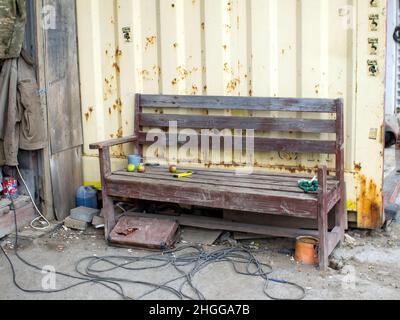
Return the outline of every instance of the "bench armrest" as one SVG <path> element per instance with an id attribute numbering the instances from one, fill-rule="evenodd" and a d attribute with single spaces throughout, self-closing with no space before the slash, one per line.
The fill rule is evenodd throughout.
<path id="1" fill-rule="evenodd" d="M 90 144 L 89 148 L 93 150 L 102 149 L 108 147 L 117 146 L 115 145 L 120 145 L 137 141 L 137 136 L 129 136 L 123 138 L 115 139 L 102 142 Z"/>

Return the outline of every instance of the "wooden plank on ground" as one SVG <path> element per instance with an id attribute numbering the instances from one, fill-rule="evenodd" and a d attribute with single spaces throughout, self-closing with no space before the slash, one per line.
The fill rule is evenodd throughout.
<path id="1" fill-rule="evenodd" d="M 172 220 L 177 221 L 180 225 L 215 230 L 235 231 L 240 232 L 279 237 L 297 238 L 299 236 L 318 236 L 318 232 L 313 230 L 303 230 L 287 228 L 273 227 L 262 225 L 240 223 L 227 221 L 222 219 L 196 216 L 184 215 L 174 217 L 168 216 L 140 213 L 130 213 L 130 215 L 141 217 Z"/>

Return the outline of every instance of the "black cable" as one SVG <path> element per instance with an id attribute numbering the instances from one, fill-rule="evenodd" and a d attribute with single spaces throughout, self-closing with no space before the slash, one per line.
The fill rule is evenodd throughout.
<path id="1" fill-rule="evenodd" d="M 124 299 L 131 299 L 125 295 L 122 286 L 118 283 L 113 282 L 106 280 L 102 281 L 105 283 L 89 278 L 84 278 L 75 276 L 60 272 L 55 272 L 55 274 L 76 280 L 81 280 L 81 282 L 72 285 L 62 289 L 56 290 L 42 290 L 38 289 L 34 290 L 26 289 L 17 283 L 15 268 L 11 260 L 0 244 L 0 249 L 5 256 L 10 266 L 12 272 L 13 280 L 13 284 L 20 290 L 26 293 L 30 293 L 47 294 L 63 292 L 71 289 L 85 284 L 92 283 L 99 284 L 111 290 L 119 295 Z M 12 205 L 12 211 L 14 216 L 15 232 L 14 252 L 17 258 L 26 265 L 33 269 L 38 271 L 42 271 L 42 269 L 30 263 L 21 257 L 18 252 L 18 238 L 19 240 L 18 232 L 17 219 L 15 205 L 12 197 L 9 197 Z M 111 286 L 106 283 L 116 285 L 119 289 L 119 291 Z"/>
<path id="2" fill-rule="evenodd" d="M 393 36 L 394 41 L 400 44 L 400 26 L 397 26 L 395 29 Z"/>
<path id="3" fill-rule="evenodd" d="M 306 293 L 304 288 L 297 284 L 282 280 L 270 278 L 273 270 L 270 265 L 260 262 L 249 249 L 242 247 L 226 248 L 207 253 L 202 246 L 185 246 L 172 250 L 147 255 L 142 257 L 122 256 L 84 257 L 75 263 L 75 270 L 79 276 L 59 272 L 55 274 L 80 281 L 68 287 L 57 290 L 28 290 L 18 284 L 15 269 L 11 260 L 1 246 L 0 247 L 11 267 L 14 285 L 23 292 L 30 293 L 41 293 L 45 294 L 61 292 L 89 283 L 101 285 L 125 299 L 130 299 L 124 292 L 122 283 L 152 288 L 137 298 L 139 300 L 157 291 L 162 290 L 172 294 L 176 299 L 203 300 L 207 299 L 194 284 L 194 280 L 200 271 L 213 264 L 222 263 L 230 263 L 236 274 L 257 277 L 264 281 L 263 293 L 269 298 L 275 300 L 282 300 L 283 298 L 276 297 L 269 293 L 269 283 L 289 286 L 299 291 L 298 297 L 292 298 L 287 298 L 283 300 L 301 300 L 305 297 Z M 121 278 L 106 276 L 106 274 L 117 270 L 121 270 L 137 272 L 147 270 L 156 270 L 172 266 L 179 275 L 161 284 L 135 280 L 131 278 Z M 18 229 L 15 209 L 13 209 L 16 233 L 14 250 L 18 259 L 26 265 L 41 272 L 42 269 L 30 263 L 21 257 L 18 252 Z M 178 290 L 171 285 L 181 280 Z M 12 200 L 13 208 L 15 207 Z"/>

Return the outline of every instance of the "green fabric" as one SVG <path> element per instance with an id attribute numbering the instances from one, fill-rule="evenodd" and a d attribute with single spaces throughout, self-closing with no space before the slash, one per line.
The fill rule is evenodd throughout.
<path id="1" fill-rule="evenodd" d="M 25 35 L 26 13 L 25 0 L 0 0 L 0 59 L 10 59 L 19 57 L 23 43 Z"/>
<path id="2" fill-rule="evenodd" d="M 318 181 L 316 180 L 300 180 L 298 183 L 298 185 L 305 193 L 316 192 L 318 189 Z"/>

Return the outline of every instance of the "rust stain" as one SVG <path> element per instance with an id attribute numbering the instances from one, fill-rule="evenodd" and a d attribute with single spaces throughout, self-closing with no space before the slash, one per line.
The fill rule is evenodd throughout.
<path id="1" fill-rule="evenodd" d="M 114 112 L 115 111 L 116 111 L 120 113 L 122 113 L 122 102 L 120 98 L 118 98 L 113 105 Z M 111 111 L 111 107 L 109 110 L 110 115 L 112 113 L 110 113 Z"/>
<path id="2" fill-rule="evenodd" d="M 240 83 L 240 79 L 238 78 L 231 80 L 227 85 L 227 93 L 231 93 L 234 92 Z"/>
<path id="3" fill-rule="evenodd" d="M 177 84 L 177 80 L 175 77 L 171 82 L 172 86 L 176 86 Z"/>
<path id="4" fill-rule="evenodd" d="M 118 64 L 119 63 L 114 62 L 112 67 L 115 68 L 118 73 L 120 73 L 120 68 Z"/>
<path id="5" fill-rule="evenodd" d="M 148 81 L 154 80 L 150 77 L 150 73 L 149 71 L 144 69 L 144 70 L 139 71 L 139 74 L 143 80 L 150 80 Z"/>
<path id="6" fill-rule="evenodd" d="M 204 32 L 205 28 L 205 22 L 202 22 L 201 24 L 201 28 Z"/>
<path id="7" fill-rule="evenodd" d="M 318 170 L 318 166 L 312 167 L 307 167 L 299 165 L 300 166 L 295 166 L 275 165 L 271 165 L 261 164 L 257 162 L 255 162 L 255 167 L 261 169 L 267 169 L 273 171 L 287 173 L 287 172 L 296 174 L 305 174 L 314 175 Z M 238 163 L 232 162 L 234 163 L 217 165 L 213 164 L 208 164 L 205 166 L 210 167 L 216 167 L 233 168 L 241 165 Z M 332 171 L 328 171 L 329 174 Z M 274 159 L 273 157 L 272 160 Z"/>
<path id="8" fill-rule="evenodd" d="M 103 95 L 103 99 L 104 101 L 108 100 L 111 95 L 112 97 L 113 91 L 113 87 L 111 81 L 109 79 L 105 78 L 104 83 Z"/>
<path id="9" fill-rule="evenodd" d="M 156 36 L 149 36 L 151 37 L 147 37 L 146 40 L 145 50 L 149 49 L 148 48 L 156 43 Z"/>
<path id="10" fill-rule="evenodd" d="M 179 45 L 175 42 L 174 44 L 173 42 L 173 48 L 177 48 L 178 46 Z"/>
<path id="11" fill-rule="evenodd" d="M 118 56 L 122 56 L 122 51 L 117 47 L 115 52 L 115 56 L 120 57 Z"/>
<path id="12" fill-rule="evenodd" d="M 367 179 L 367 177 L 361 174 L 359 176 L 359 186 L 357 202 L 358 219 L 357 223 L 359 228 L 372 229 L 377 229 L 381 227 L 383 223 L 383 194 L 381 189 L 379 189 L 376 183 L 373 179 Z"/>
<path id="13" fill-rule="evenodd" d="M 180 65 L 177 69 L 178 72 L 181 79 L 183 80 L 189 76 L 190 74 L 190 72 L 181 66 Z"/>
<path id="14" fill-rule="evenodd" d="M 318 84 L 313 88 L 315 88 L 315 92 L 318 96 L 319 93 L 320 85 Z"/>
<path id="15" fill-rule="evenodd" d="M 161 69 L 162 68 L 156 65 L 154 65 L 153 68 L 154 73 L 157 77 L 157 75 L 160 76 L 162 72 Z"/>
<path id="16" fill-rule="evenodd" d="M 356 172 L 360 172 L 362 168 L 361 163 L 358 163 L 354 162 L 354 169 Z"/>
<path id="17" fill-rule="evenodd" d="M 90 117 L 94 111 L 94 107 L 92 106 L 91 105 L 88 109 L 88 110 L 89 111 L 84 114 L 87 122 L 88 120 L 89 122 Z"/>
<path id="18" fill-rule="evenodd" d="M 193 84 L 192 86 L 192 90 L 191 94 L 193 95 L 197 95 L 198 91 L 198 89 L 197 85 Z"/>
<path id="19" fill-rule="evenodd" d="M 224 63 L 224 71 L 226 72 L 230 72 L 230 69 L 228 63 Z"/>

